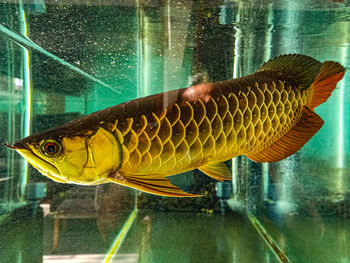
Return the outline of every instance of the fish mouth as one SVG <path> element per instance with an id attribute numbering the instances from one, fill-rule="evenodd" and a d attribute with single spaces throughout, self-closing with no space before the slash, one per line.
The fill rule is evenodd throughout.
<path id="1" fill-rule="evenodd" d="M 27 149 L 23 147 L 19 147 L 15 145 L 9 147 L 15 150 L 24 158 L 35 168 L 44 175 L 50 178 L 55 181 L 63 183 L 67 182 L 66 180 L 62 179 L 62 178 L 59 171 L 56 167 L 42 159 L 36 156 L 32 151 Z"/>
<path id="2" fill-rule="evenodd" d="M 3 145 L 11 149 L 15 150 L 19 148 L 18 146 L 12 145 L 11 145 L 6 141 L 7 142 L 3 143 Z"/>

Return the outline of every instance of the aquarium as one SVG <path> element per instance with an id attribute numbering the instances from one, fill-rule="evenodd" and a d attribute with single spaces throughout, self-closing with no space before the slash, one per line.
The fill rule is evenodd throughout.
<path id="1" fill-rule="evenodd" d="M 188 192 L 202 194 L 198 197 L 169 197 L 150 194 L 117 184 L 108 183 L 91 186 L 56 182 L 43 175 L 17 153 L 6 147 L 27 136 L 52 128 L 102 109 L 145 96 L 192 86 L 201 83 L 215 82 L 237 78 L 256 72 L 264 62 L 283 54 L 304 54 L 322 62 L 330 60 L 342 64 L 348 71 L 350 63 L 350 2 L 346 0 L 310 0 L 298 1 L 276 0 L 155 1 L 151 0 L 91 1 L 0 0 L 0 136 L 2 144 L 0 148 L 0 262 L 121 262 L 158 263 L 184 262 L 199 263 L 256 262 L 341 263 L 350 262 L 350 94 L 349 90 L 350 76 L 347 71 L 328 100 L 314 110 L 324 121 L 324 125 L 298 152 L 278 162 L 254 162 L 242 155 L 224 162 L 233 178 L 220 183 L 197 169 L 174 175 L 170 179 L 171 183 Z"/>

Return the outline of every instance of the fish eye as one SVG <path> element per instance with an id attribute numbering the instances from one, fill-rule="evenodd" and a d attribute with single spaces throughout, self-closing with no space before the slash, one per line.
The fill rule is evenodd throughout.
<path id="1" fill-rule="evenodd" d="M 48 157 L 54 157 L 58 156 L 61 152 L 62 151 L 62 147 L 60 143 L 58 141 L 51 139 L 43 141 L 40 145 L 40 149 L 42 153 L 43 154 Z"/>

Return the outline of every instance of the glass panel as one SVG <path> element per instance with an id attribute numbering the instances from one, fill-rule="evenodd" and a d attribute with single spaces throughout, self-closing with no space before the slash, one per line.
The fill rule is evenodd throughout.
<path id="1" fill-rule="evenodd" d="M 297 153 L 288 158 L 277 163 L 256 164 L 242 159 L 238 161 L 245 172 L 238 175 L 246 178 L 244 189 L 247 189 L 247 203 L 251 219 L 266 230 L 291 262 L 345 262 L 350 260 L 347 243 L 350 236 L 348 229 L 350 177 L 348 164 L 349 136 L 347 126 L 349 122 L 349 97 L 345 90 L 350 77 L 347 73 L 327 102 L 317 107 L 315 111 L 325 121 L 322 129 Z M 254 19 L 239 26 L 243 36 L 239 48 L 239 59 L 243 60 L 241 70 L 243 75 L 250 73 L 261 65 L 261 60 L 287 53 L 296 53 L 305 54 L 321 61 L 334 60 L 348 68 L 350 59 L 348 46 L 350 22 L 346 19 L 349 9 L 342 4 L 327 1 L 277 2 L 259 6 L 251 4 L 231 6 L 231 12 L 239 12 L 238 21 L 242 21 L 247 17 L 260 17 L 259 21 Z M 252 49 L 246 49 L 243 43 L 250 43 Z M 257 56 L 253 54 L 265 54 Z"/>
<path id="2" fill-rule="evenodd" d="M 115 184 L 88 186 L 57 183 L 43 176 L 13 151 L 0 146 L 0 258 L 7 262 L 65 262 L 69 259 L 78 262 L 329 262 L 350 262 L 349 238 L 349 196 L 350 184 L 349 161 L 349 111 L 350 96 L 346 89 L 350 77 L 347 72 L 329 99 L 315 110 L 325 122 L 321 130 L 297 153 L 277 163 L 256 163 L 241 155 L 225 163 L 233 174 L 233 181 L 219 182 L 196 170 L 169 177 L 171 182 L 185 191 L 204 195 L 196 198 L 160 197 Z M 10 144 L 30 134 L 39 132 L 101 109 L 144 96 L 191 86 L 203 82 L 215 82 L 240 77 L 253 73 L 266 61 L 282 54 L 301 53 L 321 61 L 330 60 L 337 61 L 349 69 L 350 9 L 347 1 L 320 0 L 294 1 L 229 0 L 205 1 L 128 1 L 20 1 L 0 2 L 0 136 Z"/>
<path id="3" fill-rule="evenodd" d="M 2 140 L 14 141 L 23 137 L 26 127 L 21 125 L 26 117 L 26 101 L 23 99 L 26 93 L 23 69 L 25 63 L 24 58 L 24 50 L 7 40 L 0 38 L 1 54 L 0 73 L 1 83 L 0 90 L 1 94 L 0 98 L 1 126 L 0 132 Z M 14 151 L 9 151 L 4 147 L 0 148 L 1 157 L 0 196 L 1 200 L 0 209 L 2 216 L 18 206 L 23 205 L 23 187 L 26 183 L 26 166 L 24 160 L 17 157 Z"/>
<path id="4" fill-rule="evenodd" d="M 41 12 L 28 12 L 28 6 L 1 3 L 1 8 L 6 11 L 1 18 L 8 22 L 1 25 L 1 113 L 1 137 L 12 143 L 31 133 L 36 133 L 59 125 L 81 116 L 119 103 L 136 97 L 138 92 L 137 82 L 137 16 L 135 7 L 121 6 L 110 10 L 110 6 L 66 5 L 46 4 Z M 103 260 L 135 207 L 135 191 L 115 184 L 105 184 L 93 187 L 58 183 L 43 176 L 13 151 L 1 146 L 1 175 L 0 179 L 1 195 L 1 220 L 0 227 L 2 248 L 0 254 L 1 259 L 8 262 L 42 262 L 76 256 L 83 261 L 92 253 Z M 113 19 L 109 20 L 111 24 L 107 26 L 103 19 L 108 12 Z M 5 27 L 11 23 L 18 24 L 21 32 L 12 27 Z M 26 22 L 19 21 L 14 12 L 22 15 Z M 90 17 L 86 19 L 88 12 Z"/>
<path id="5" fill-rule="evenodd" d="M 176 185 L 189 192 L 204 193 L 204 197 L 190 198 L 183 198 L 161 197 L 142 193 L 138 194 L 137 204 L 139 211 L 137 218 L 123 244 L 120 250 L 121 254 L 131 254 L 137 256 L 139 262 L 279 262 L 272 251 L 270 251 L 243 213 L 245 208 L 246 192 L 239 192 L 240 198 L 244 200 L 244 204 L 234 200 L 232 205 L 239 209 L 239 213 L 230 211 L 226 202 L 232 191 L 232 182 L 221 183 L 210 178 L 197 170 L 169 178 Z M 235 24 L 226 23 L 224 15 L 226 6 L 221 6 L 217 3 L 207 2 L 194 3 L 189 1 L 177 2 L 168 1 L 162 5 L 145 2 L 139 8 L 140 17 L 141 53 L 141 62 L 142 82 L 144 95 L 193 85 L 201 82 L 218 81 L 232 78 L 234 73 L 236 34 Z M 233 161 L 229 160 L 226 165 L 231 169 Z M 237 183 L 234 187 L 237 192 Z"/>

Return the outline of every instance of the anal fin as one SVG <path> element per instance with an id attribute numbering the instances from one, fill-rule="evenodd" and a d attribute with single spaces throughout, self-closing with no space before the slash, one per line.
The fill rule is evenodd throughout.
<path id="1" fill-rule="evenodd" d="M 136 189 L 144 192 L 156 195 L 172 197 L 197 197 L 202 195 L 189 194 L 185 192 L 178 187 L 172 184 L 168 178 L 163 177 L 163 175 L 120 175 L 117 171 L 111 175 L 107 179 L 111 182 Z"/>
<path id="2" fill-rule="evenodd" d="M 205 165 L 198 167 L 198 169 L 210 177 L 216 180 L 221 181 L 228 180 L 232 180 L 232 173 L 224 162 L 212 162 L 214 163 L 209 163 Z"/>
<path id="3" fill-rule="evenodd" d="M 302 116 L 298 123 L 288 132 L 284 136 L 274 143 L 263 150 L 257 153 L 250 153 L 245 156 L 256 162 L 276 162 L 288 157 L 298 151 L 304 144 L 310 140 L 317 131 L 321 128 L 324 123 L 320 116 L 315 113 L 311 110 L 306 107 L 304 107 L 302 111 Z"/>

